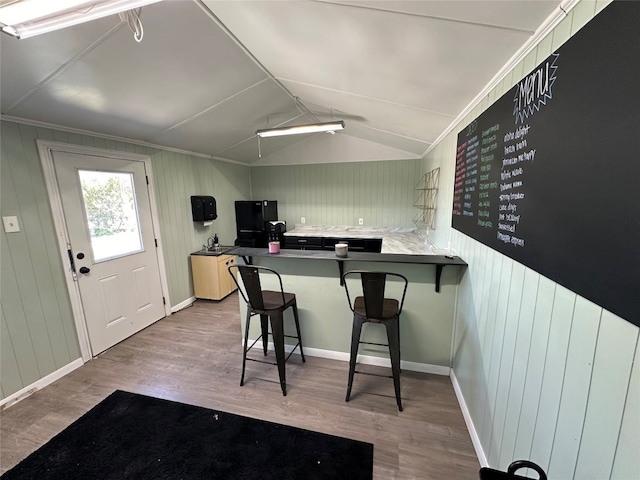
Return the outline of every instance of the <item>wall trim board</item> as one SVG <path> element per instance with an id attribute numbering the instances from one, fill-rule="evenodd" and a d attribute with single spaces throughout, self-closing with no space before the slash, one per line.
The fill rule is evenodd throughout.
<path id="1" fill-rule="evenodd" d="M 196 300 L 196 296 L 193 296 L 171 307 L 171 313 L 175 313 L 181 310 L 189 307 L 193 305 L 193 304 Z"/>
<path id="2" fill-rule="evenodd" d="M 6 408 L 16 403 L 68 374 L 85 364 L 82 358 L 78 358 L 68 364 L 31 384 L 16 392 L 0 400 L 0 409 Z"/>
<path id="3" fill-rule="evenodd" d="M 401 360 L 401 369 L 411 371 L 445 376 L 449 376 L 451 371 L 450 367 Z M 310 356 L 346 362 L 350 361 L 350 353 L 307 347 L 303 347 L 305 356 Z M 364 355 L 358 355 L 357 360 L 358 363 L 391 368 L 390 360 L 387 358 Z M 293 350 L 294 346 L 289 344 L 285 344 L 285 352 L 289 353 Z M 273 342 L 268 342 L 268 350 L 274 350 Z M 249 338 L 249 342 L 253 343 L 256 339 Z"/>
<path id="4" fill-rule="evenodd" d="M 459 384 L 453 369 L 450 369 L 450 377 L 456 397 L 460 406 L 461 410 L 477 456 L 481 467 L 489 467 L 488 461 L 481 444 L 480 438 L 476 429 L 465 401 Z"/>

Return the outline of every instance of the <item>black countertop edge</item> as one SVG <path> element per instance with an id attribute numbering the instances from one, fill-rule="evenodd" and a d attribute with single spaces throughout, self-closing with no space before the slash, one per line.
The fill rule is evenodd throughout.
<path id="1" fill-rule="evenodd" d="M 243 257 L 262 257 L 285 258 L 310 259 L 325 260 L 348 261 L 369 261 L 374 262 L 397 263 L 467 266 L 467 263 L 457 256 L 450 257 L 442 255 L 418 255 L 360 252 L 348 252 L 348 257 L 337 257 L 333 251 L 313 250 L 283 249 L 277 254 L 272 254 L 265 248 L 236 247 L 224 253 L 228 255 L 235 255 Z"/>

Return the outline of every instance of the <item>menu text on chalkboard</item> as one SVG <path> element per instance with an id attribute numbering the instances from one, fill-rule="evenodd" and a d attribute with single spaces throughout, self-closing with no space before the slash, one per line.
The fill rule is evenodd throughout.
<path id="1" fill-rule="evenodd" d="M 635 140 L 640 133 L 640 45 L 636 28 L 640 23 L 640 2 L 614 1 L 577 33 L 524 77 L 458 135 L 454 185 L 452 227 L 508 256 L 640 327 L 640 151 Z"/>

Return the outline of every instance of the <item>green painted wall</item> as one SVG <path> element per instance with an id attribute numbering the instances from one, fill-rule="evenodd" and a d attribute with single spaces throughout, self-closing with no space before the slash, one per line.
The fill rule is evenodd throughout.
<path id="1" fill-rule="evenodd" d="M 80 352 L 61 260 L 59 253 L 42 170 L 34 139 L 35 129 L 2 122 L 1 129 L 1 190 L 0 203 L 2 216 L 13 215 L 18 217 L 20 232 L 7 234 L 2 230 L 0 238 L 1 253 L 0 262 L 1 347 L 0 384 L 3 398 L 31 384 L 80 357 Z"/>
<path id="2" fill-rule="evenodd" d="M 171 304 L 175 305 L 193 296 L 193 289 L 189 259 L 189 254 L 207 244 L 207 238 L 217 233 L 222 244 L 233 245 L 236 235 L 234 200 L 250 199 L 250 183 L 248 167 L 181 154 L 157 150 L 150 152 L 154 177 L 156 200 L 160 215 L 160 222 L 167 273 L 170 288 Z M 190 195 L 211 195 L 216 198 L 218 217 L 211 226 L 206 227 L 192 221 Z"/>
<path id="3" fill-rule="evenodd" d="M 152 158 L 152 170 L 171 305 L 177 305 L 193 296 L 189 258 L 190 253 L 201 248 L 209 236 L 218 233 L 223 244 L 232 244 L 235 238 L 235 217 L 233 203 L 236 199 L 250 199 L 250 179 L 248 167 L 111 140 L 1 121 L 1 216 L 18 216 L 20 233 L 1 234 L 1 279 L 0 382 L 2 399 L 9 396 L 68 364 L 81 356 L 66 285 L 40 160 L 35 140 L 40 139 L 146 154 Z M 191 221 L 190 195 L 212 195 L 217 199 L 218 219 L 208 228 Z"/>
<path id="4" fill-rule="evenodd" d="M 537 273 L 448 227 L 432 231 L 435 243 L 446 244 L 451 240 L 454 250 L 470 265 L 461 280 L 457 302 L 453 368 L 484 455 L 490 465 L 504 470 L 512 460 L 529 458 L 542 466 L 552 479 L 640 479 L 640 375 L 638 347 L 639 329 Z M 549 35 L 517 65 L 425 160 L 425 170 L 441 166 L 440 198 L 438 225 L 450 225 L 455 163 L 456 134 L 599 12 L 608 2 L 581 1 Z"/>
<path id="5" fill-rule="evenodd" d="M 358 219 L 363 218 L 364 226 L 385 227 L 413 227 L 413 217 L 419 212 L 413 206 L 416 199 L 415 188 L 421 178 L 423 166 L 421 160 L 403 160 L 397 161 L 358 162 L 333 164 L 251 167 L 252 199 L 278 200 L 279 219 L 287 221 L 287 229 L 293 229 L 303 216 L 307 225 L 358 225 Z"/>

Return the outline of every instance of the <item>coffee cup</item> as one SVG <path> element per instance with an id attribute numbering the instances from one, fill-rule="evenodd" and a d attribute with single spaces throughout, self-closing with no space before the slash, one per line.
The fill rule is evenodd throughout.
<path id="1" fill-rule="evenodd" d="M 347 257 L 348 248 L 348 244 L 346 243 L 339 243 L 335 244 L 335 253 L 337 257 Z"/>

